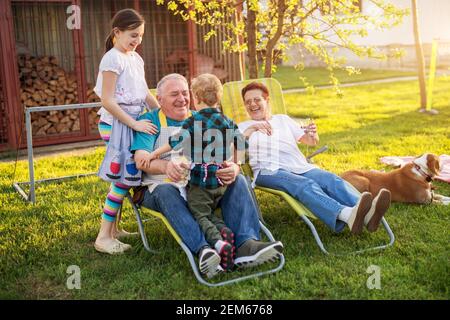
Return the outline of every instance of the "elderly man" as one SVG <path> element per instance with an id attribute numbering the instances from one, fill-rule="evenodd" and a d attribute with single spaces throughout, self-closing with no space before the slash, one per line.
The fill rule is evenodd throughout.
<path id="1" fill-rule="evenodd" d="M 152 135 L 137 131 L 132 148 L 135 153 L 135 159 L 139 169 L 145 172 L 143 182 L 148 187 L 140 203 L 144 207 L 161 212 L 166 218 L 192 252 L 198 254 L 200 271 L 210 278 L 221 271 L 219 254 L 209 246 L 199 226 L 189 210 L 187 204 L 182 195 L 183 189 L 172 182 L 178 182 L 182 180 L 185 169 L 189 169 L 186 165 L 170 159 L 170 155 L 166 154 L 146 164 L 144 159 L 147 153 L 168 142 L 170 135 L 177 131 L 189 114 L 190 97 L 187 80 L 179 74 L 170 74 L 161 79 L 157 86 L 157 98 L 161 108 L 145 114 L 141 118 L 148 119 L 158 127 L 159 133 Z M 260 234 L 258 213 L 243 175 L 239 175 L 240 167 L 233 162 L 225 162 L 223 169 L 217 170 L 217 175 L 228 188 L 221 201 L 220 205 L 224 221 L 235 235 L 236 255 L 235 263 L 238 267 L 243 266 L 247 267 L 259 265 L 278 257 L 283 248 L 282 242 L 263 242 L 259 240 Z"/>

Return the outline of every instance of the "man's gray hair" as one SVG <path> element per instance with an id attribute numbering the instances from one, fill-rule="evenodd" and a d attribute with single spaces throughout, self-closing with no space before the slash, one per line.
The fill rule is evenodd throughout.
<path id="1" fill-rule="evenodd" d="M 165 82 L 169 81 L 170 80 L 180 80 L 186 83 L 187 86 L 190 87 L 186 78 L 180 74 L 176 73 L 172 73 L 165 76 L 159 81 L 156 88 L 157 94 L 159 96 L 161 96 L 162 92 L 160 91 L 163 89 L 161 89 Z"/>

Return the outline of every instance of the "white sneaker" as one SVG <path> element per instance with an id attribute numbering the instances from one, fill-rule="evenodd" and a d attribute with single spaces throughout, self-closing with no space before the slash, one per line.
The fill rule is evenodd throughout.
<path id="1" fill-rule="evenodd" d="M 221 268 L 219 264 L 220 264 L 221 259 L 218 253 L 213 249 L 209 247 L 205 247 L 205 248 L 201 250 L 199 258 L 199 266 L 200 272 L 210 278 L 221 272 L 220 271 L 219 268 Z"/>
<path id="2" fill-rule="evenodd" d="M 212 270 L 211 271 L 206 273 L 206 277 L 209 279 L 219 274 L 224 272 L 224 269 L 219 265 L 221 264 L 217 265 L 216 269 Z"/>
<path id="3" fill-rule="evenodd" d="M 372 201 L 372 195 L 368 192 L 363 192 L 356 206 L 352 208 L 352 213 L 349 218 L 347 223 L 350 229 L 353 234 L 359 234 L 362 232 L 364 224 L 364 219 L 371 207 Z"/>
<path id="4" fill-rule="evenodd" d="M 391 199 L 391 194 L 389 190 L 383 188 L 379 192 L 377 196 L 373 199 L 371 207 L 364 219 L 364 223 L 366 226 L 369 232 L 373 232 L 377 230 L 383 217 L 390 205 Z"/>

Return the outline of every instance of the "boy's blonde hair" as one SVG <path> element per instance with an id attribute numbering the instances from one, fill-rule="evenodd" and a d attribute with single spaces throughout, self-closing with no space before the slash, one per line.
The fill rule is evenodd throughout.
<path id="1" fill-rule="evenodd" d="M 215 75 L 211 74 L 202 74 L 192 80 L 191 87 L 193 95 L 201 102 L 205 103 L 206 105 L 211 106 L 215 105 L 219 103 L 222 97 L 223 92 L 223 88 L 221 82 Z"/>

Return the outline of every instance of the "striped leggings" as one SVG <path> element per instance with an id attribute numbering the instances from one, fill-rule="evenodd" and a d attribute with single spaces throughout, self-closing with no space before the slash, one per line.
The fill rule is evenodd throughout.
<path id="1" fill-rule="evenodd" d="M 128 192 L 131 187 L 121 183 L 111 183 L 110 189 L 104 204 L 102 218 L 110 222 L 115 222 L 117 214 L 122 204 L 124 199 Z M 105 141 L 106 145 L 108 145 L 110 138 L 112 126 L 104 122 L 99 121 L 98 127 L 101 138 Z"/>

